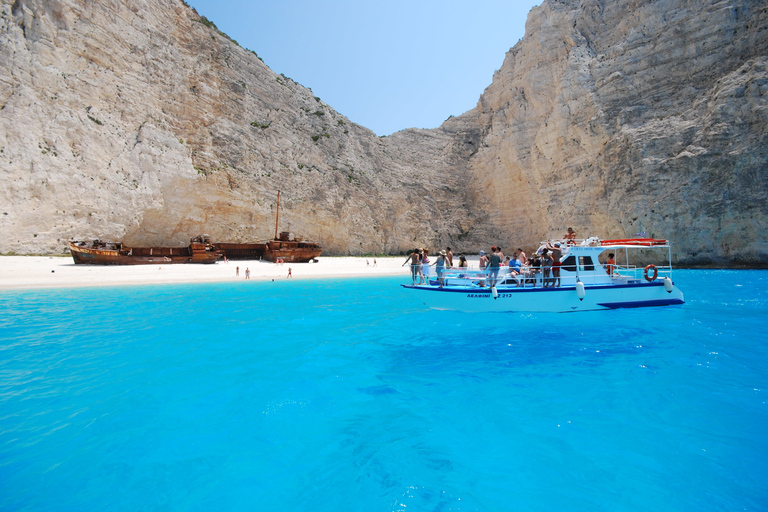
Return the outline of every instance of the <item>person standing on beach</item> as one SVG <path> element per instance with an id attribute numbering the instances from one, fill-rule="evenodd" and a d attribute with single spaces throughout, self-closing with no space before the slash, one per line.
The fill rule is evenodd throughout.
<path id="1" fill-rule="evenodd" d="M 249 268 L 246 268 L 245 273 L 245 279 L 248 280 L 250 279 L 250 272 Z"/>
<path id="2" fill-rule="evenodd" d="M 292 278 L 292 272 L 290 267 L 289 266 L 287 278 Z"/>
<path id="3" fill-rule="evenodd" d="M 236 269 L 236 277 L 240 276 L 239 275 L 239 266 L 237 266 Z"/>

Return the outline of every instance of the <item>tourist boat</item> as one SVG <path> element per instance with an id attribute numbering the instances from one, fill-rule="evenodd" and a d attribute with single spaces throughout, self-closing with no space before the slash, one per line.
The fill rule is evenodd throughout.
<path id="1" fill-rule="evenodd" d="M 103 242 L 99 240 L 69 242 L 70 249 L 75 264 L 114 265 L 169 264 L 188 263 L 208 264 L 217 262 L 223 257 L 223 253 L 215 248 L 210 242 L 206 235 L 193 238 L 188 247 L 137 247 L 127 246 L 120 242 Z"/>
<path id="2" fill-rule="evenodd" d="M 603 240 L 594 237 L 586 240 L 575 241 L 551 240 L 542 242 L 537 253 L 558 244 L 562 253 L 559 286 L 555 286 L 554 280 L 543 281 L 542 274 L 534 269 L 525 268 L 517 275 L 511 273 L 509 267 L 501 267 L 496 283 L 491 283 L 488 270 L 447 269 L 443 272 L 442 283 L 431 278 L 426 284 L 401 285 L 413 293 L 418 302 L 432 309 L 472 312 L 564 312 L 657 306 L 679 305 L 684 303 L 683 293 L 672 281 L 671 250 L 668 240 L 650 238 Z M 617 257 L 623 254 L 623 262 L 614 266 L 610 275 L 597 258 L 604 252 L 614 252 Z M 630 256 L 656 262 L 663 259 L 649 251 L 666 251 L 667 266 L 652 264 L 636 266 L 630 264 Z"/>
<path id="3" fill-rule="evenodd" d="M 275 235 L 273 240 L 248 243 L 235 243 L 225 242 L 216 244 L 216 249 L 222 251 L 226 258 L 232 260 L 240 260 L 263 259 L 276 263 L 281 262 L 288 262 L 297 263 L 314 261 L 322 254 L 322 248 L 319 243 L 303 240 L 299 238 L 291 237 L 291 233 L 283 231 L 278 235 L 279 212 L 280 202 L 280 193 L 278 190 L 275 229 Z"/>

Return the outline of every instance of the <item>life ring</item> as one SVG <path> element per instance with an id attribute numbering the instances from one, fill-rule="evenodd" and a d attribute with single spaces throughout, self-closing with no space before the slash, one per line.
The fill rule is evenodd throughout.
<path id="1" fill-rule="evenodd" d="M 655 281 L 658 275 L 658 270 L 656 266 L 652 264 L 649 264 L 649 265 L 645 267 L 644 274 L 645 279 L 650 282 L 651 282 Z M 653 272 L 652 273 L 652 277 L 649 277 L 649 271 Z"/>

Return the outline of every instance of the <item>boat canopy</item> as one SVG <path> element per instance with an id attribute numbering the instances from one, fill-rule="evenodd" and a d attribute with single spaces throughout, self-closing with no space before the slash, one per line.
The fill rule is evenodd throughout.
<path id="1" fill-rule="evenodd" d="M 596 237 L 592 237 L 582 240 L 564 240 L 558 239 L 541 241 L 537 253 L 541 254 L 545 248 L 550 250 L 555 249 L 561 250 L 564 254 L 570 252 L 602 252 L 609 249 L 636 249 L 659 248 L 670 248 L 668 240 L 664 239 L 645 238 L 625 239 L 610 239 L 602 240 Z"/>
<path id="2" fill-rule="evenodd" d="M 596 259 L 598 255 L 608 250 L 615 250 L 624 249 L 624 265 L 617 266 L 620 272 L 633 275 L 637 275 L 640 269 L 630 264 L 629 257 L 630 250 L 649 250 L 662 249 L 667 251 L 666 258 L 668 264 L 658 266 L 658 270 L 671 278 L 672 270 L 672 262 L 671 247 L 667 239 L 645 238 L 613 239 L 602 240 L 596 236 L 581 240 L 564 240 L 560 239 L 548 240 L 540 242 L 540 246 L 536 252 L 541 255 L 545 248 L 549 250 L 558 249 L 562 252 L 561 261 L 565 261 L 568 256 L 591 256 Z"/>

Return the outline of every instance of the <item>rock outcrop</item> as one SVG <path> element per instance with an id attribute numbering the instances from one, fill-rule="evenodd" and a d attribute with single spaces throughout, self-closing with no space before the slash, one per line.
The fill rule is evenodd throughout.
<path id="1" fill-rule="evenodd" d="M 759 234 L 768 227 L 766 171 L 768 146 L 768 6 L 745 0 L 725 2 L 556 1 L 546 0 L 529 14 L 525 38 L 512 48 L 476 108 L 432 130 L 409 129 L 381 138 L 333 110 L 307 88 L 269 69 L 254 53 L 242 48 L 180 0 L 1 0 L 0 31 L 0 253 L 61 253 L 68 238 L 120 239 L 133 244 L 182 244 L 203 231 L 220 241 L 246 241 L 273 236 L 276 190 L 282 190 L 280 228 L 321 242 L 329 254 L 399 253 L 415 246 L 452 246 L 458 251 L 473 251 L 493 243 L 529 247 L 572 226 L 582 235 L 625 236 L 641 231 L 675 240 L 675 259 L 682 264 L 754 264 L 767 261 L 768 246 Z"/>
<path id="2" fill-rule="evenodd" d="M 768 4 L 757 2 L 661 2 L 584 0 L 580 2 L 545 1 L 530 13 L 524 40 L 510 51 L 476 109 L 483 136 L 483 148 L 469 163 L 473 175 L 479 177 L 494 206 L 493 225 L 502 225 L 525 240 L 564 232 L 566 226 L 573 226 L 580 234 L 619 238 L 645 231 L 648 236 L 672 238 L 676 243 L 676 259 L 681 263 L 768 263 L 768 246 L 760 234 L 768 227 L 768 144 Z"/>

